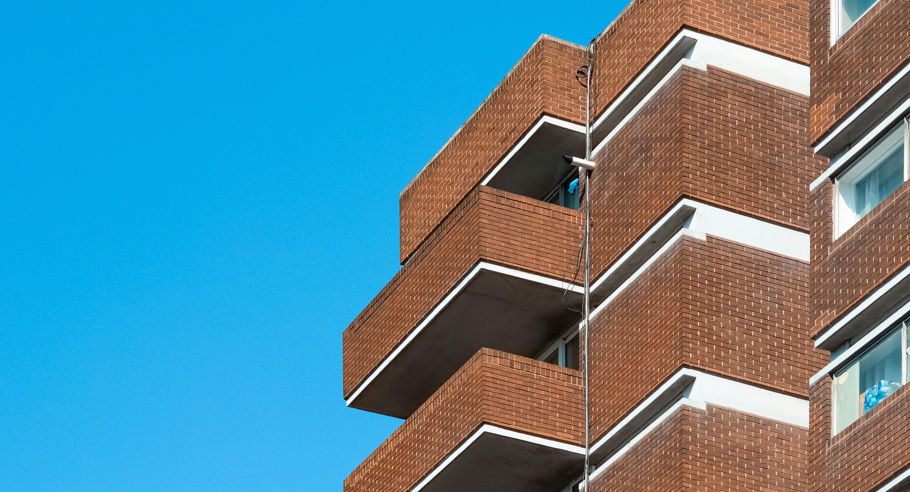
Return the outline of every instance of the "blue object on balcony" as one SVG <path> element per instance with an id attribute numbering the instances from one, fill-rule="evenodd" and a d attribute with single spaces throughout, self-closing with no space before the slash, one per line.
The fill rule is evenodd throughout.
<path id="1" fill-rule="evenodd" d="M 882 380 L 878 383 L 873 385 L 865 391 L 863 412 L 864 414 L 876 406 L 895 391 L 900 388 L 900 383 L 892 382 L 886 380 Z"/>
<path id="2" fill-rule="evenodd" d="M 570 194 L 574 194 L 577 190 L 579 183 L 579 178 L 575 179 L 569 183 L 568 189 L 568 193 Z"/>

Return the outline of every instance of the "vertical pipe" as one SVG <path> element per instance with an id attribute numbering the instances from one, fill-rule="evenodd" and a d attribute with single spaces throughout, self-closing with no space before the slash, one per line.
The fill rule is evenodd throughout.
<path id="1" fill-rule="evenodd" d="M 590 183 L 591 171 L 585 168 L 585 203 L 584 242 L 585 267 L 584 272 L 584 369 L 583 377 L 584 387 L 584 431 L 585 437 L 584 476 L 585 492 L 590 492 L 590 419 L 589 378 L 589 342 L 590 302 L 590 200 L 591 188 Z M 591 122 L 591 89 L 594 64 L 593 49 L 594 43 L 592 39 L 587 51 L 588 64 L 586 80 L 586 84 L 585 159 L 591 160 L 592 147 Z"/>

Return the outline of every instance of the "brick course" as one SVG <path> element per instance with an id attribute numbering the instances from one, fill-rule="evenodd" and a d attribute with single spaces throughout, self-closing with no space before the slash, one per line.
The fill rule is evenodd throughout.
<path id="1" fill-rule="evenodd" d="M 688 28 L 745 45 L 807 65 L 809 58 L 808 48 L 809 10 L 808 1 L 768 0 L 634 0 L 598 38 L 595 45 L 596 83 L 596 114 L 600 114 L 610 104 L 681 29 Z"/>
<path id="2" fill-rule="evenodd" d="M 486 423 L 537 436 L 577 445 L 583 444 L 583 392 L 580 372 L 497 351 L 482 349 L 416 411 L 344 481 L 344 491 L 402 491 L 410 489 L 481 425 Z"/>
<path id="3" fill-rule="evenodd" d="M 862 490 L 872 490 L 898 473 L 910 466 L 910 440 L 905 437 L 910 434 L 910 387 L 903 387 L 855 422 L 832 437 L 831 378 L 827 377 L 812 386 L 810 393 L 810 453 L 810 481 L 813 490 L 825 491 Z"/>
<path id="4" fill-rule="evenodd" d="M 840 237 L 833 239 L 833 184 L 829 181 L 819 186 L 812 194 L 813 225 L 811 235 L 811 302 L 813 321 L 811 336 L 816 336 L 898 271 L 910 263 L 910 242 L 908 238 L 908 225 L 910 221 L 910 183 L 905 183 Z"/>
<path id="5" fill-rule="evenodd" d="M 808 487 L 807 470 L 808 461 L 807 430 L 709 404 L 705 410 L 684 405 L 618 460 L 592 483 L 592 491 L 696 490 L 741 491 L 769 490 L 780 491 L 803 491 Z"/>
<path id="6" fill-rule="evenodd" d="M 808 336 L 807 285 L 807 265 L 803 262 L 710 236 L 705 240 L 684 236 L 594 318 L 589 342 L 593 361 L 590 368 L 592 435 L 598 438 L 635 407 L 661 383 L 682 367 L 691 367 L 801 397 L 807 397 L 807 379 L 826 364 L 823 352 L 814 349 Z"/>
<path id="7" fill-rule="evenodd" d="M 548 115 L 583 124 L 584 120 L 584 89 L 575 79 L 573 74 L 577 67 L 586 63 L 585 50 L 579 46 L 545 36 L 538 40 L 451 139 L 402 192 L 400 198 L 400 262 L 404 263 L 433 230 L 508 152 L 542 116 Z"/>
<path id="8" fill-rule="evenodd" d="M 343 389 L 345 397 L 412 331 L 424 316 L 481 260 L 562 280 L 570 280 L 575 273 L 584 219 L 578 211 L 479 185 L 465 198 L 411 259 L 353 321 L 343 333 Z"/>
<path id="9" fill-rule="evenodd" d="M 656 221 L 680 199 L 688 197 L 807 232 L 810 224 L 807 204 L 809 183 L 826 168 L 827 160 L 815 157 L 807 144 L 807 99 L 799 94 L 765 85 L 710 66 L 707 72 L 684 66 L 654 98 L 645 105 L 631 122 L 619 132 L 596 158 L 599 166 L 592 176 L 592 262 L 595 275 L 602 273 Z"/>
<path id="10" fill-rule="evenodd" d="M 865 15 L 831 47 L 830 40 L 830 0 L 811 0 L 811 95 L 811 139 L 813 143 L 818 141 L 894 74 L 907 64 L 910 58 L 910 0 L 881 0 L 868 11 Z"/>

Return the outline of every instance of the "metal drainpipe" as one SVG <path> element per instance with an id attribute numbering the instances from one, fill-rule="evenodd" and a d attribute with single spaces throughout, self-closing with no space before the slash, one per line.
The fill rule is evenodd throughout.
<path id="1" fill-rule="evenodd" d="M 584 168 L 585 180 L 585 211 L 584 234 L 585 265 L 584 278 L 584 371 L 583 375 L 584 389 L 584 431 L 585 437 L 584 476 L 585 492 L 590 492 L 590 411 L 589 388 L 589 346 L 590 298 L 590 202 L 591 188 L 590 184 L 591 170 Z M 594 67 L 594 39 L 589 44 L 587 51 L 588 65 L 586 80 L 586 113 L 585 132 L 586 136 L 585 153 L 585 159 L 590 161 L 592 156 L 591 113 L 591 89 Z"/>

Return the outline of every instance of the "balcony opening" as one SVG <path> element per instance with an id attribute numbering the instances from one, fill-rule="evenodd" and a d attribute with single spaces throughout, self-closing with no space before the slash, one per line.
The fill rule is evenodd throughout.
<path id="1" fill-rule="evenodd" d="M 561 337 L 546 349 L 538 359 L 544 362 L 575 370 L 579 369 L 579 338 L 577 332 L 567 336 Z"/>

